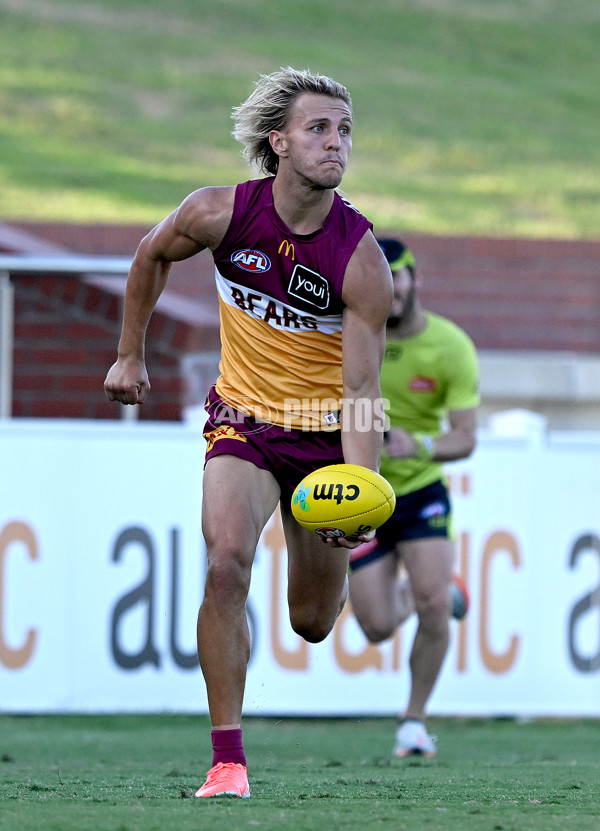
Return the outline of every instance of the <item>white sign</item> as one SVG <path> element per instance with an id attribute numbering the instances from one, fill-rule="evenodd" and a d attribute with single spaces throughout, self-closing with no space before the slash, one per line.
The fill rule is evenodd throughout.
<path id="1" fill-rule="evenodd" d="M 204 444 L 200 431 L 185 425 L 70 422 L 16 420 L 0 424 L 0 710 L 7 712 L 207 712 L 206 694 L 196 655 L 195 630 L 205 571 L 205 550 L 200 527 L 201 488 Z M 473 459 L 449 467 L 458 544 L 458 567 L 469 585 L 473 607 L 463 623 L 452 622 L 452 644 L 429 710 L 437 715 L 600 715 L 600 435 L 499 438 L 482 434 Z M 394 715 L 404 706 L 408 685 L 408 657 L 415 624 L 412 620 L 393 639 L 378 647 L 368 645 L 347 607 L 329 638 L 320 645 L 307 644 L 294 634 L 288 622 L 285 585 L 286 555 L 281 525 L 276 514 L 265 530 L 257 553 L 248 608 L 253 643 L 245 700 L 246 715 Z"/>

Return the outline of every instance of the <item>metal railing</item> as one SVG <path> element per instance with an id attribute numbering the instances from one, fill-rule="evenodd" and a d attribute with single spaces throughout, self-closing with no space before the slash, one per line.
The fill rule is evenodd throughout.
<path id="1" fill-rule="evenodd" d="M 131 258 L 104 256 L 54 255 L 0 254 L 0 418 L 10 418 L 12 414 L 14 315 L 14 287 L 10 280 L 11 274 L 20 273 L 52 275 L 61 274 L 77 274 L 91 276 L 122 276 L 128 274 L 131 263 Z M 129 408 L 125 417 L 131 417 L 133 408 Z"/>

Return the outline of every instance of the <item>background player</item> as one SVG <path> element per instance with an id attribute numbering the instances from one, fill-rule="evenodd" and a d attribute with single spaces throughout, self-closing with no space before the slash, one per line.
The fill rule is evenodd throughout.
<path id="1" fill-rule="evenodd" d="M 435 756 L 435 746 L 425 727 L 426 706 L 440 672 L 449 645 L 449 614 L 462 618 L 468 608 L 468 596 L 461 580 L 451 576 L 456 553 L 452 536 L 451 509 L 442 463 L 469 457 L 476 445 L 476 408 L 479 403 L 477 358 L 474 345 L 464 331 L 448 320 L 423 309 L 418 296 L 418 282 L 413 254 L 400 242 L 389 238 L 378 241 L 392 269 L 394 284 L 394 298 L 388 323 L 386 347 L 381 376 L 382 397 L 389 400 L 390 428 L 385 441 L 380 473 L 390 481 L 398 498 L 394 514 L 377 532 L 377 539 L 355 549 L 350 556 L 350 599 L 358 622 L 369 640 L 376 643 L 390 637 L 401 623 L 416 609 L 418 625 L 410 656 L 410 694 L 405 711 L 399 719 L 394 755 L 402 757 L 413 754 Z M 401 565 L 410 579 L 402 579 Z"/>

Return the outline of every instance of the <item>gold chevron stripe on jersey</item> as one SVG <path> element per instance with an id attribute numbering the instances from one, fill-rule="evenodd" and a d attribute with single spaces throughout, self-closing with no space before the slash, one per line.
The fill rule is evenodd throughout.
<path id="1" fill-rule="evenodd" d="M 216 387 L 219 396 L 229 405 L 256 418 L 288 428 L 308 430 L 331 430 L 331 413 L 339 412 L 343 392 L 342 381 L 342 339 L 341 330 L 327 334 L 317 328 L 298 328 L 282 325 L 283 315 L 279 321 L 265 321 L 256 312 L 241 308 L 234 302 L 225 302 L 219 292 L 222 346 L 219 378 Z"/>

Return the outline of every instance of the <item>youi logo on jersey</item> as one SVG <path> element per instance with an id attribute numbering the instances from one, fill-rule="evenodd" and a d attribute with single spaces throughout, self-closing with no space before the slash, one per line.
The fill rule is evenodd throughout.
<path id="1" fill-rule="evenodd" d="M 294 268 L 290 280 L 288 288 L 288 294 L 321 310 L 326 310 L 329 305 L 329 285 L 326 279 L 322 276 L 303 265 L 297 264 Z"/>
<path id="2" fill-rule="evenodd" d="M 244 271 L 255 273 L 262 273 L 267 271 L 271 268 L 271 263 L 269 259 L 265 254 L 258 250 L 252 249 L 244 249 L 234 252 L 231 256 L 231 262 Z"/>

